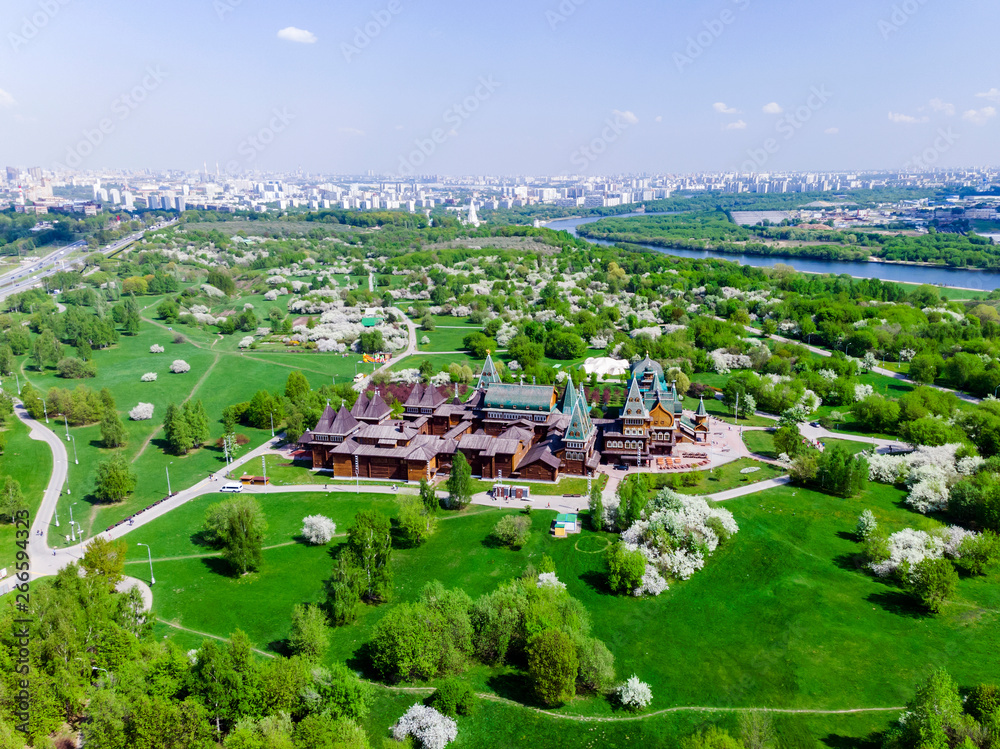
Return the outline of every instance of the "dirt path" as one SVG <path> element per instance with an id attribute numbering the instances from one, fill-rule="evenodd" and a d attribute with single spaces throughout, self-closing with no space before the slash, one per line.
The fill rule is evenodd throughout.
<path id="1" fill-rule="evenodd" d="M 156 621 L 176 629 L 204 637 L 213 639 L 224 642 L 230 642 L 230 638 L 223 637 L 184 627 L 174 622 L 168 621 L 159 617 L 154 617 Z M 270 653 L 253 647 L 252 650 L 260 655 L 270 658 L 276 658 L 275 654 Z"/>

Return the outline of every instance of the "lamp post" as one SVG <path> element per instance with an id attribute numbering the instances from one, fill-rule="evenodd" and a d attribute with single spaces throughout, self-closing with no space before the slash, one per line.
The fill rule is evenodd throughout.
<path id="1" fill-rule="evenodd" d="M 74 522 L 72 511 L 72 507 L 77 503 L 71 503 L 69 507 L 71 532 L 71 537 L 74 543 L 76 539 L 75 535 L 74 526 L 75 520 Z"/>
<path id="2" fill-rule="evenodd" d="M 359 472 L 359 466 L 358 457 L 356 454 L 354 457 L 354 465 L 356 480 L 356 493 L 359 493 L 360 489 Z"/>
<path id="3" fill-rule="evenodd" d="M 170 487 L 169 470 L 169 465 L 165 466 L 166 476 L 168 487 L 168 497 L 172 496 L 171 485 Z"/>
<path id="4" fill-rule="evenodd" d="M 49 423 L 46 405 L 44 399 L 42 399 L 43 411 L 44 416 L 46 423 Z"/>
<path id="5" fill-rule="evenodd" d="M 266 455 L 261 455 L 264 483 L 265 487 L 267 485 L 266 466 Z"/>
<path id="6" fill-rule="evenodd" d="M 64 415 L 64 423 L 66 431 L 66 440 L 69 441 L 70 437 L 68 429 L 68 421 L 65 413 Z"/>
<path id="7" fill-rule="evenodd" d="M 274 432 L 273 415 L 273 411 L 271 411 L 270 413 L 271 431 L 271 435 L 273 439 L 275 435 Z"/>
<path id="8" fill-rule="evenodd" d="M 151 585 L 155 584 L 155 579 L 153 574 L 153 570 L 151 558 L 151 550 L 148 544 L 141 543 L 137 543 L 136 546 L 144 546 L 147 548 L 147 552 L 148 556 L 150 569 Z"/>
<path id="9" fill-rule="evenodd" d="M 77 451 L 76 444 L 75 436 L 73 436 L 72 443 L 73 443 L 74 451 L 74 462 L 77 466 L 79 464 Z"/>
<path id="10" fill-rule="evenodd" d="M 15 377 L 17 388 L 18 396 L 22 395 L 21 394 L 21 389 L 19 383 L 19 376 L 18 378 L 16 371 L 15 373 Z"/>

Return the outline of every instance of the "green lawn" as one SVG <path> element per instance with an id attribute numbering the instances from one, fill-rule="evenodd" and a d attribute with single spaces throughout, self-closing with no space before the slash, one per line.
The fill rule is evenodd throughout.
<path id="1" fill-rule="evenodd" d="M 313 472 L 311 460 L 302 460 L 290 461 L 284 456 L 273 454 L 266 455 L 267 475 L 272 485 L 280 486 L 303 485 L 345 485 L 356 486 L 355 482 L 347 479 L 334 479 L 329 471 L 321 472 Z M 379 481 L 369 481 L 359 483 L 361 488 L 368 486 L 388 486 L 399 485 L 403 482 Z M 236 479 L 244 473 L 243 467 L 231 475 Z M 252 466 L 246 466 L 248 474 L 250 469 L 255 468 L 256 463 Z"/>
<path id="2" fill-rule="evenodd" d="M 747 426 L 773 426 L 777 423 L 776 420 L 754 415 L 747 417 L 741 417 L 738 421 L 734 419 L 732 409 L 728 408 L 722 401 L 714 398 L 705 398 L 704 401 L 707 412 L 712 416 L 728 424 L 739 424 Z M 686 408 L 697 408 L 697 402 L 690 398 L 686 398 L 684 403 Z"/>
<path id="3" fill-rule="evenodd" d="M 589 532 L 561 541 L 546 533 L 553 512 L 532 513 L 534 532 L 526 547 L 517 553 L 482 543 L 503 511 L 476 507 L 462 515 L 444 514 L 437 533 L 422 547 L 394 552 L 396 602 L 414 600 L 425 581 L 439 578 L 447 587 L 461 587 L 474 597 L 494 588 L 546 552 L 554 559 L 559 577 L 590 613 L 594 631 L 613 651 L 619 676 L 636 673 L 652 685 L 655 710 L 678 706 L 738 707 L 752 705 L 799 709 L 835 709 L 901 706 L 932 667 L 947 666 L 962 686 L 995 677 L 995 651 L 1000 644 L 997 611 L 1000 606 L 1000 575 L 960 580 L 955 600 L 938 616 L 923 615 L 899 590 L 865 573 L 856 563 L 859 546 L 852 536 L 857 514 L 870 507 L 887 530 L 936 527 L 937 521 L 908 511 L 902 504 L 902 492 L 875 484 L 865 496 L 849 501 L 790 486 L 727 502 L 742 531 L 710 559 L 705 569 L 653 600 L 611 596 L 604 591 L 599 552 L 609 535 Z M 224 575 L 221 561 L 213 558 L 154 562 L 158 579 L 154 607 L 157 616 L 196 630 L 224 636 L 239 626 L 262 648 L 277 647 L 288 631 L 288 613 L 295 602 L 321 600 L 330 565 L 329 552 L 294 542 L 301 516 L 319 510 L 334 517 L 341 532 L 350 514 L 373 501 L 389 512 L 393 507 L 385 498 L 343 495 L 278 495 L 263 498 L 271 524 L 267 544 L 286 543 L 266 551 L 264 571 L 239 580 Z M 136 532 L 130 541 L 151 540 L 157 557 L 196 550 L 190 539 L 210 498 L 202 498 Z M 391 604 L 365 609 L 356 624 L 333 631 L 331 657 L 365 670 L 362 645 Z M 519 677 L 476 666 L 465 674 L 476 689 L 518 698 Z M 846 735 L 857 737 L 896 716 L 843 718 Z M 568 714 L 611 715 L 604 700 L 580 699 L 558 711 Z M 381 730 L 407 706 L 393 698 L 391 707 L 377 708 L 372 727 Z M 538 726 L 539 740 L 552 729 Z M 130 558 L 140 563 L 143 556 L 130 550 Z M 818 726 L 813 740 L 827 737 Z"/>
<path id="4" fill-rule="evenodd" d="M 780 476 L 785 475 L 786 471 L 769 464 L 747 458 L 741 458 L 735 461 L 710 470 L 700 471 L 694 474 L 702 477 L 701 483 L 695 486 L 687 486 L 679 485 L 676 489 L 679 493 L 700 495 L 711 494 L 753 484 Z M 679 479 L 685 474 L 666 474 L 657 477 L 664 480 L 675 478 Z M 741 475 L 740 470 L 753 467 L 760 469 L 751 473 Z"/>
<path id="5" fill-rule="evenodd" d="M 464 353 L 429 355 L 423 355 L 418 353 L 396 362 L 389 368 L 394 371 L 417 368 L 426 360 L 431 362 L 436 371 L 447 370 L 451 363 L 468 364 L 476 377 L 479 375 L 483 366 L 483 360 L 477 360 Z"/>
<path id="6" fill-rule="evenodd" d="M 772 432 L 756 430 L 750 431 L 744 429 L 743 436 L 743 442 L 750 451 L 756 454 L 771 458 L 777 458 L 777 454 L 774 447 L 774 440 Z"/>
<path id="7" fill-rule="evenodd" d="M 30 512 L 29 525 L 33 522 L 52 471 L 52 454 L 46 442 L 29 439 L 29 428 L 12 414 L 8 418 L 5 432 L 8 440 L 3 453 L 0 457 L 0 481 L 8 475 L 19 482 L 26 505 Z M 15 526 L 11 524 L 0 524 L 0 568 L 14 569 L 15 556 L 18 549 L 14 544 L 17 539 Z"/>
<path id="8" fill-rule="evenodd" d="M 459 329 L 438 328 L 433 331 L 428 332 L 417 329 L 417 338 L 418 342 L 422 341 L 425 336 L 431 340 L 429 344 L 419 344 L 419 351 L 464 351 L 463 340 L 467 335 L 481 329 L 468 327 Z"/>
<path id="9" fill-rule="evenodd" d="M 172 343 L 174 334 L 164 326 L 145 321 L 138 337 L 122 336 L 116 346 L 93 354 L 98 370 L 97 377 L 81 383 L 95 390 L 110 388 L 130 437 L 125 452 L 139 478 L 135 494 L 124 503 L 109 506 L 97 502 L 93 494 L 97 464 L 110 453 L 102 447 L 98 425 L 70 428 L 80 463 L 70 465 L 68 494 L 64 494 L 58 505 L 59 515 L 68 517 L 70 505 L 88 537 L 167 495 L 167 470 L 175 493 L 224 466 L 224 453 L 213 444 L 222 434 L 221 413 L 226 406 L 250 399 L 258 389 L 281 390 L 290 372 L 300 369 L 314 388 L 335 381 L 346 382 L 354 376 L 354 359 L 333 354 L 258 353 L 217 350 L 210 346 L 219 337 L 192 335 L 186 330 L 187 343 Z M 161 424 L 168 405 L 191 398 L 202 400 L 210 419 L 211 444 L 183 456 L 166 455 Z M 82 382 L 62 380 L 50 370 L 39 372 L 21 360 L 21 382 L 29 381 L 45 393 L 50 387 L 73 388 Z M 128 421 L 127 412 L 141 401 L 155 404 L 153 420 L 139 422 Z M 271 431 L 240 427 L 238 431 L 250 438 L 249 450 L 270 438 Z M 170 363 L 177 358 L 187 361 L 192 369 L 183 375 L 169 372 Z M 156 382 L 140 383 L 141 374 L 151 371 L 158 373 Z M 149 347 L 155 343 L 165 346 L 164 354 L 149 354 Z M 52 418 L 49 426 L 62 435 L 58 419 Z M 67 446 L 72 460 L 73 451 L 71 442 Z"/>

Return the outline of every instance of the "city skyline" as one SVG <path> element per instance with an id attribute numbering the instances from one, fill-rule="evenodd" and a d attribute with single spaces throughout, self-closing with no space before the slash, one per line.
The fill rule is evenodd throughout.
<path id="1" fill-rule="evenodd" d="M 1000 18 L 1000 9 L 980 1 L 950 7 L 922 2 L 845 2 L 833 7 L 766 8 L 752 0 L 736 0 L 691 8 L 662 8 L 644 1 L 609 5 L 587 0 L 477 7 L 444 1 L 413 8 L 404 0 L 371 3 L 337 11 L 301 2 L 269 7 L 246 0 L 218 0 L 142 9 L 113 0 L 96 9 L 55 0 L 15 4 L 0 52 L 0 118 L 8 163 L 80 169 L 220 169 L 232 175 L 257 170 L 380 175 L 575 174 L 888 170 L 971 167 L 1000 163 L 996 132 L 1000 87 L 989 31 Z"/>

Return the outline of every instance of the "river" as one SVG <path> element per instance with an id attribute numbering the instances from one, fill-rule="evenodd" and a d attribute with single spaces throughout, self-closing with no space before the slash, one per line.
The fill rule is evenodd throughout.
<path id="1" fill-rule="evenodd" d="M 770 267 L 780 263 L 791 266 L 800 271 L 840 275 L 844 274 L 860 278 L 879 278 L 883 280 L 919 284 L 928 284 L 980 290 L 991 290 L 1000 288 L 1000 272 L 886 263 L 835 261 L 779 256 L 765 256 L 723 253 L 709 250 L 695 250 L 668 248 L 642 243 L 634 243 L 658 252 L 682 257 L 701 258 L 716 258 L 733 261 L 745 265 L 761 267 Z M 558 219 L 545 224 L 546 228 L 566 231 L 575 236 L 579 236 L 576 230 L 578 226 L 595 222 L 604 217 Z M 629 213 L 613 217 L 620 218 L 649 215 L 669 215 L 661 213 Z M 613 242 L 584 238 L 589 242 L 611 246 Z"/>

